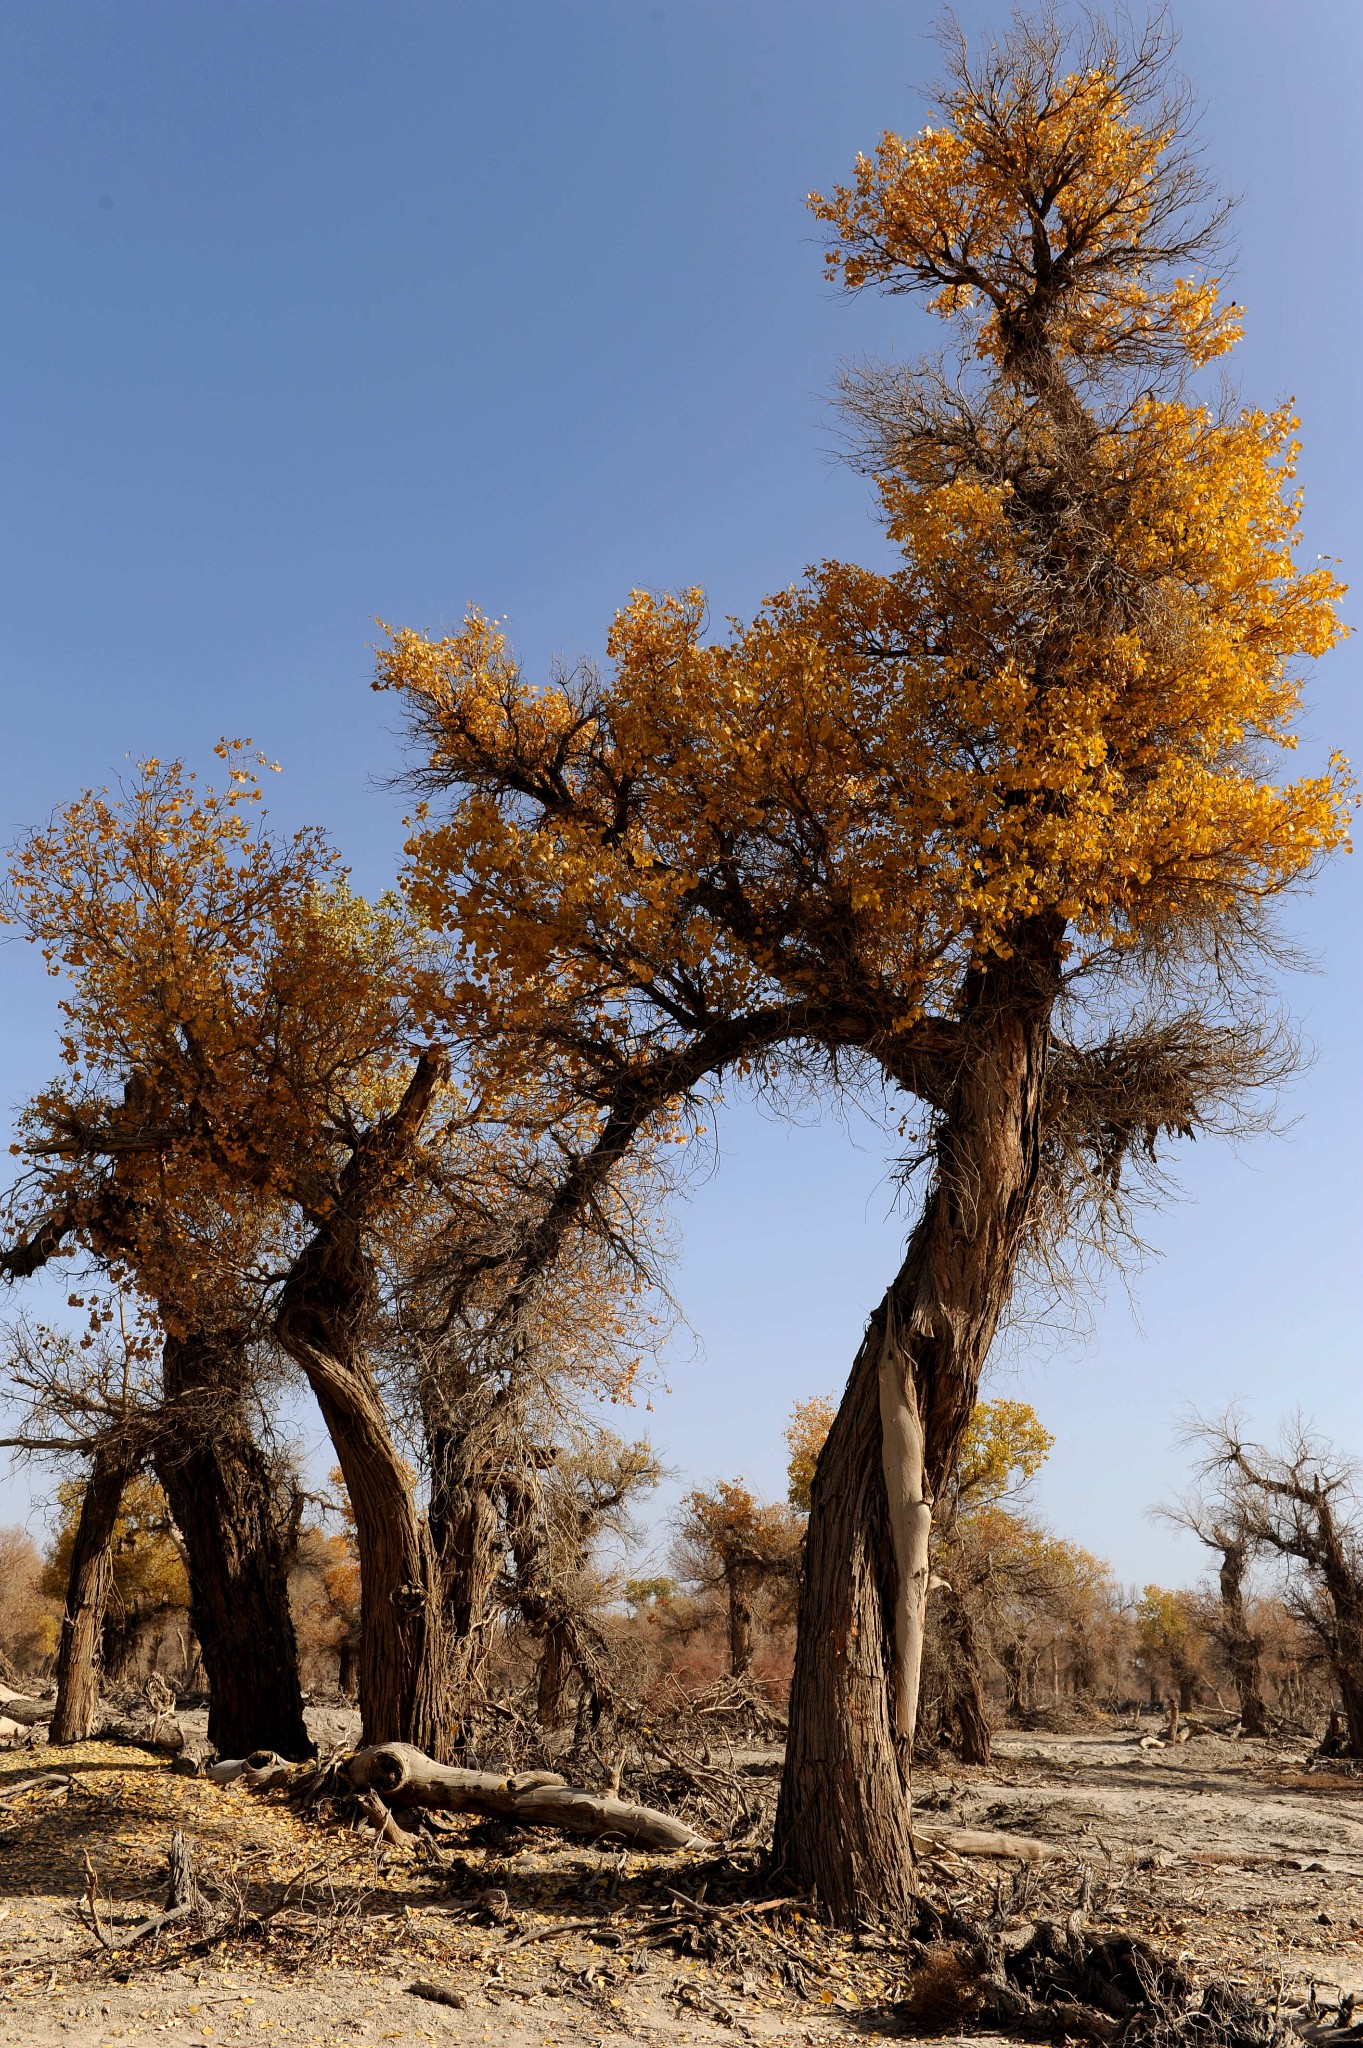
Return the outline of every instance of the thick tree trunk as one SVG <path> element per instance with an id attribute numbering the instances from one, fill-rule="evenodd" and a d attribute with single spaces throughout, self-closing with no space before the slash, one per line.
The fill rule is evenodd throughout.
<path id="1" fill-rule="evenodd" d="M 1249 1625 L 1243 1593 L 1248 1557 L 1246 1543 L 1225 1541 L 1219 1576 L 1226 1640 L 1227 1659 L 1238 1698 L 1242 1731 L 1248 1737 L 1263 1737 L 1269 1734 L 1269 1719 L 1262 1689 L 1260 1642 Z"/>
<path id="2" fill-rule="evenodd" d="M 455 1730 L 439 1573 L 427 1526 L 417 1507 L 413 1478 L 393 1439 L 390 1422 L 364 1347 L 362 1332 L 373 1283 L 357 1226 L 339 1214 L 304 1247 L 283 1289 L 275 1327 L 281 1343 L 309 1379 L 335 1450 L 354 1513 L 361 1586 L 361 1634 L 357 1681 L 365 1744 L 406 1742 L 442 1760 L 450 1756 Z"/>
<path id="3" fill-rule="evenodd" d="M 908 1915 L 912 1902 L 910 1809 L 897 1757 L 891 1710 L 894 1622 L 893 1562 L 881 1452 L 878 1333 L 875 1323 L 865 1339 L 816 1470 L 804 1559 L 787 1750 L 774 1841 L 775 1859 L 799 1889 L 817 1888 L 820 1906 L 842 1925 L 874 1910 L 894 1919 Z"/>
<path id="4" fill-rule="evenodd" d="M 1050 1014 L 1057 985 L 1057 933 L 1048 926 L 1024 935 L 1014 956 L 970 987 L 957 1080 L 942 1113 L 935 1180 L 898 1277 L 873 1316 L 816 1472 L 806 1550 L 786 1761 L 776 1822 L 775 1857 L 792 1881 L 811 1891 L 838 1924 L 907 1913 L 912 1894 L 908 1768 L 916 1719 L 933 1500 L 949 1475 L 977 1396 L 980 1372 L 1010 1293 L 1039 1165 L 1043 1086 Z"/>
<path id="5" fill-rule="evenodd" d="M 209 1684 L 209 1739 L 223 1755 L 267 1749 L 289 1757 L 307 1757 L 314 1750 L 304 1722 L 296 1640 L 286 1584 L 297 1534 L 297 1503 L 290 1488 L 286 1494 L 252 1432 L 245 1404 L 247 1368 L 241 1339 L 201 1333 L 168 1337 L 163 1348 L 163 1390 L 175 1427 L 160 1438 L 152 1460 L 185 1547 L 193 1624 Z"/>
<path id="6" fill-rule="evenodd" d="M 747 1590 L 736 1572 L 728 1578 L 728 1628 L 730 1671 L 733 1676 L 742 1677 L 749 1671 L 753 1658 L 753 1610 Z"/>
<path id="7" fill-rule="evenodd" d="M 115 1450 L 97 1451 L 85 1489 L 71 1556 L 56 1673 L 57 1697 L 49 1734 L 52 1744 L 71 1744 L 90 1740 L 98 1722 L 102 1640 L 105 1606 L 113 1574 L 112 1541 L 125 1488 L 138 1461 Z"/>

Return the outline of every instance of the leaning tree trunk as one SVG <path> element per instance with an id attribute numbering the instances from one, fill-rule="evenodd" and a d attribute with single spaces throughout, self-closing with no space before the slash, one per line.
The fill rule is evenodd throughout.
<path id="1" fill-rule="evenodd" d="M 56 1672 L 57 1697 L 48 1737 L 53 1744 L 71 1744 L 90 1740 L 98 1720 L 102 1635 L 106 1603 L 113 1573 L 112 1541 L 125 1488 L 138 1461 L 116 1449 L 96 1451 L 82 1499 L 70 1563 Z"/>
<path id="2" fill-rule="evenodd" d="M 405 1741 L 442 1761 L 448 1760 L 455 1730 L 439 1573 L 427 1526 L 417 1507 L 412 1476 L 394 1441 L 389 1419 L 363 1343 L 362 1329 L 371 1305 L 373 1283 L 358 1224 L 339 1210 L 305 1245 L 282 1290 L 276 1321 L 278 1339 L 309 1380 L 334 1447 L 354 1513 L 361 1586 L 361 1633 L 357 1680 L 365 1745 Z"/>
<path id="3" fill-rule="evenodd" d="M 928 1594 L 932 1502 L 948 1478 L 976 1399 L 980 1373 L 1010 1292 L 1039 1166 L 1044 1070 L 1056 981 L 1057 934 L 1049 928 L 1028 934 L 1013 956 L 969 988 L 956 1081 L 941 1111 L 936 1178 L 898 1277 L 873 1315 L 816 1471 L 806 1546 L 786 1758 L 776 1821 L 774 1855 L 788 1877 L 845 1927 L 869 1917 L 906 1917 L 913 1895 L 909 1782 Z"/>
<path id="4" fill-rule="evenodd" d="M 298 1504 L 293 1488 L 283 1488 L 252 1431 L 246 1406 L 247 1366 L 240 1337 L 193 1332 L 167 1338 L 163 1348 L 163 1386 L 171 1428 L 160 1435 L 152 1460 L 185 1548 L 193 1625 L 209 1686 L 209 1739 L 221 1754 L 235 1756 L 266 1748 L 286 1757 L 305 1758 L 314 1750 L 304 1721 L 296 1638 L 286 1584 L 296 1542 Z"/>

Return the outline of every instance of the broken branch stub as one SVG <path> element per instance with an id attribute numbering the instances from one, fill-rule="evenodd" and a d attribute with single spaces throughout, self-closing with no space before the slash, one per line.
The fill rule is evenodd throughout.
<path id="1" fill-rule="evenodd" d="M 593 1838 L 609 1836 L 636 1848 L 666 1851 L 711 1846 L 708 1839 L 674 1816 L 603 1793 L 573 1787 L 552 1772 L 529 1772 L 508 1776 L 442 1765 L 411 1745 L 394 1743 L 361 1750 L 344 1767 L 344 1775 L 356 1790 L 378 1792 L 389 1805 L 412 1805 L 501 1817 L 518 1825 L 551 1827 Z"/>

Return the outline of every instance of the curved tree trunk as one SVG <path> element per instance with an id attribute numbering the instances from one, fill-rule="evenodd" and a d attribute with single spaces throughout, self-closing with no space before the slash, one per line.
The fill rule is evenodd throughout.
<path id="1" fill-rule="evenodd" d="M 816 1472 L 807 1540 L 786 1761 L 776 1822 L 775 1855 L 787 1874 L 841 1925 L 907 1912 L 912 1893 L 908 1767 L 915 1727 L 927 1593 L 932 1501 L 949 1475 L 976 1399 L 979 1376 L 1010 1291 L 1039 1166 L 1042 1102 L 1050 1013 L 1057 987 L 1058 931 L 1049 923 L 1022 936 L 1013 958 L 974 980 L 968 992 L 960 1062 L 936 1143 L 937 1175 L 898 1276 L 873 1316 Z"/>
<path id="2" fill-rule="evenodd" d="M 366 1347 L 377 1291 L 365 1233 L 401 1177 L 447 1063 L 439 1052 L 420 1055 L 398 1107 L 357 1138 L 326 1213 L 296 1259 L 279 1297 L 274 1331 L 283 1347 L 306 1374 L 331 1438 L 354 1512 L 361 1587 L 359 1698 L 365 1743 L 408 1742 L 444 1762 L 455 1735 L 439 1569 L 428 1525 L 417 1506 L 413 1474 L 400 1455 Z"/>
<path id="3" fill-rule="evenodd" d="M 357 1687 L 366 1746 L 405 1741 L 444 1762 L 449 1757 L 454 1728 L 439 1573 L 428 1529 L 417 1507 L 412 1473 L 399 1453 L 361 1335 L 373 1285 L 358 1229 L 341 1214 L 314 1235 L 298 1258 L 282 1292 L 276 1323 L 278 1339 L 307 1376 L 332 1441 L 354 1512 L 361 1587 L 361 1632 Z"/>
<path id="4" fill-rule="evenodd" d="M 96 1451 L 84 1493 L 71 1556 L 56 1672 L 57 1698 L 48 1736 L 52 1744 L 71 1744 L 90 1740 L 98 1719 L 103 1623 L 113 1569 L 112 1541 L 125 1488 L 139 1461 L 114 1449 Z"/>
<path id="5" fill-rule="evenodd" d="M 909 1804 L 896 1753 L 890 1698 L 893 1657 L 893 1567 L 881 1449 L 877 1329 L 874 1325 L 865 1340 L 816 1469 L 804 1558 L 787 1749 L 776 1823 L 774 1858 L 803 1890 L 817 1885 L 820 1906 L 840 1924 L 851 1924 L 874 1896 L 891 1919 L 908 1915 L 913 1895 Z"/>
<path id="6" fill-rule="evenodd" d="M 152 1460 L 185 1548 L 192 1616 L 209 1690 L 209 1739 L 222 1755 L 245 1755 L 258 1748 L 301 1759 L 314 1751 L 304 1722 L 296 1638 L 286 1583 L 297 1536 L 297 1502 L 292 1489 L 284 1491 L 252 1432 L 245 1402 L 247 1367 L 241 1339 L 199 1333 L 167 1338 L 163 1350 L 163 1386 L 174 1428 L 159 1436 Z"/>

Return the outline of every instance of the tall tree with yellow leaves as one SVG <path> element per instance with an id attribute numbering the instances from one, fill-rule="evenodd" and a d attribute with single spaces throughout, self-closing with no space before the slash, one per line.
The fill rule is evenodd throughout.
<path id="1" fill-rule="evenodd" d="M 1341 763 L 1285 783 L 1275 773 L 1300 709 L 1299 664 L 1340 637 L 1332 572 L 1296 562 L 1295 419 L 1198 396 L 1196 374 L 1233 344 L 1238 320 L 1206 272 L 1221 218 L 1198 169 L 1165 32 L 1066 31 L 1046 16 L 971 54 L 955 46 L 934 125 L 859 162 L 854 185 L 813 206 L 832 231 L 832 273 L 850 290 L 925 291 L 953 341 L 948 361 L 850 376 L 844 395 L 904 566 L 886 575 L 828 562 L 714 643 L 699 594 L 631 600 L 609 638 L 610 670 L 528 684 L 495 626 L 477 614 L 450 640 L 395 634 L 378 681 L 405 694 L 423 796 L 407 883 L 421 914 L 462 944 L 449 1008 L 511 1064 L 556 1062 L 597 1108 L 596 1138 L 566 1174 L 559 1216 L 597 1189 L 638 1133 L 727 1071 L 775 1083 L 792 1067 L 874 1065 L 917 1103 L 922 1204 L 902 1268 L 871 1321 L 813 1485 L 789 1747 L 775 1846 L 786 1871 L 841 1921 L 907 1906 L 912 1886 L 908 1791 L 933 1508 L 953 1469 L 988 1349 L 1026 1261 L 1066 1242 L 1103 1246 L 1127 1219 L 1128 1183 L 1157 1176 L 1162 1140 L 1244 1124 L 1246 1092 L 1279 1076 L 1289 1055 L 1256 997 L 1274 901 L 1345 840 L 1352 797 Z"/>

